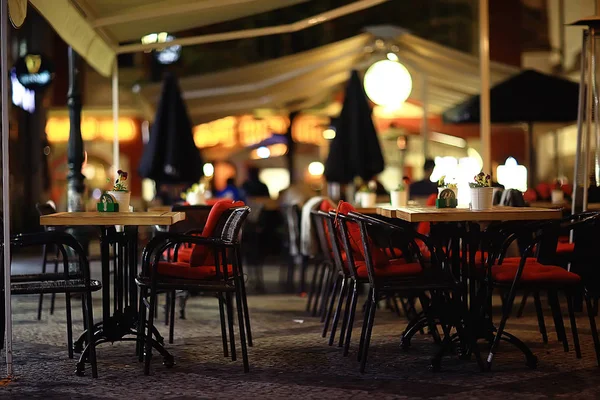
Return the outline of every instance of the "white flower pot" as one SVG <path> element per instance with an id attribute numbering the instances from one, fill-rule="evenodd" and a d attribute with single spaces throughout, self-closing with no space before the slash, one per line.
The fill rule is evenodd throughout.
<path id="1" fill-rule="evenodd" d="M 375 206 L 376 202 L 376 193 L 370 193 L 362 192 L 360 198 L 360 204 L 362 208 L 371 208 Z"/>
<path id="2" fill-rule="evenodd" d="M 108 191 L 107 193 L 113 196 L 118 204 L 119 204 L 119 212 L 129 212 L 130 210 L 130 192 L 128 191 Z"/>
<path id="3" fill-rule="evenodd" d="M 484 210 L 491 209 L 493 205 L 493 197 L 494 189 L 491 187 L 484 187 L 480 188 L 471 188 L 471 210 Z"/>
<path id="4" fill-rule="evenodd" d="M 551 195 L 551 200 L 553 204 L 563 204 L 564 202 L 564 192 L 561 190 L 552 190 Z"/>
<path id="5" fill-rule="evenodd" d="M 203 192 L 199 190 L 197 191 L 188 193 L 186 196 L 186 201 L 191 205 L 201 205 L 205 204 L 205 199 L 204 192 Z"/>
<path id="6" fill-rule="evenodd" d="M 404 207 L 407 206 L 408 198 L 408 192 L 405 190 L 400 191 L 396 190 L 392 190 L 390 193 L 391 206 L 394 208 Z"/>

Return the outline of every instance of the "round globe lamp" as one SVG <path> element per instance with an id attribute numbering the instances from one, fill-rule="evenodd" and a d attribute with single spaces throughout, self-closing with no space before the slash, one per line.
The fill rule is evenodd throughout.
<path id="1" fill-rule="evenodd" d="M 364 85 L 365 91 L 370 100 L 376 104 L 391 109 L 398 109 L 406 101 L 410 94 L 412 89 L 412 78 L 405 66 L 398 62 L 389 60 L 382 60 L 376 62 L 367 69 L 364 78 Z"/>

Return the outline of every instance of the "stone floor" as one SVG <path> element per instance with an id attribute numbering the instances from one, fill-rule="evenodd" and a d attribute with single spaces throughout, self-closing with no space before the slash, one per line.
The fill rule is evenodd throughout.
<path id="1" fill-rule="evenodd" d="M 510 319 L 508 329 L 528 343 L 539 358 L 539 367 L 535 370 L 526 369 L 521 353 L 507 345 L 501 345 L 493 373 L 480 373 L 474 361 L 460 361 L 451 356 L 444 359 L 443 370 L 437 373 L 428 371 L 428 361 L 436 347 L 427 336 L 417 336 L 408 352 L 399 349 L 398 337 L 406 322 L 386 310 L 378 310 L 366 374 L 359 374 L 355 353 L 360 324 L 356 328 L 350 357 L 344 359 L 339 348 L 327 346 L 327 341 L 320 336 L 321 323 L 304 312 L 305 300 L 295 295 L 268 294 L 250 296 L 249 301 L 255 344 L 250 350 L 251 373 L 243 373 L 241 360 L 233 362 L 223 357 L 216 299 L 208 297 L 196 297 L 189 300 L 187 320 L 176 320 L 175 344 L 166 346 L 176 359 L 177 365 L 170 370 L 163 366 L 160 357 L 154 357 L 151 376 L 143 376 L 142 365 L 137 362 L 132 343 L 105 344 L 98 347 L 99 379 L 92 379 L 88 370 L 85 377 L 74 376 L 76 361 L 68 359 L 66 349 L 65 318 L 63 297 L 57 298 L 57 311 L 49 316 L 47 295 L 42 321 L 36 319 L 37 297 L 15 297 L 13 301 L 14 317 L 14 380 L 0 383 L 0 399 L 23 399 L 39 398 L 132 399 L 260 398 L 265 399 L 296 398 L 308 399 L 347 398 L 409 399 L 436 398 L 487 399 L 600 398 L 599 375 L 587 320 L 582 314 L 578 317 L 583 358 L 577 359 L 573 351 L 565 353 L 556 339 L 548 312 L 546 320 L 550 333 L 550 344 L 544 345 L 537 330 L 537 322 L 530 308 L 522 319 Z M 81 312 L 74 311 L 76 332 L 81 332 Z M 100 315 L 100 296 L 95 296 L 95 318 Z M 164 335 L 168 331 L 162 323 L 159 328 Z"/>

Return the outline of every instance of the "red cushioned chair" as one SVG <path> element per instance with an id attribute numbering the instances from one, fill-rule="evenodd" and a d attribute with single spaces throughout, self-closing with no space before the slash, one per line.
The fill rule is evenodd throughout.
<path id="1" fill-rule="evenodd" d="M 214 265 L 214 258 L 208 246 L 180 243 L 165 250 L 163 254 L 172 254 L 172 257 L 158 265 L 160 275 L 176 278 L 192 279 L 196 277 L 202 279 L 215 274 Z M 187 229 L 184 234 L 207 238 L 211 237 L 220 236 L 231 211 L 235 208 L 245 206 L 241 201 L 235 202 L 228 199 L 221 199 L 214 202 L 204 221 L 203 217 L 206 213 L 206 206 L 197 207 L 193 206 L 185 207 L 177 210 L 186 212 L 186 221 L 189 213 L 191 221 L 182 229 Z M 173 343 L 174 333 L 175 297 L 175 290 L 167 293 L 167 310 L 165 323 L 169 325 L 169 343 Z M 243 282 L 243 302 L 245 310 L 246 324 L 248 335 L 248 344 L 252 347 L 252 337 L 247 307 L 245 284 Z M 181 312 L 183 318 L 185 305 L 181 305 Z M 222 299 L 219 307 L 223 307 Z M 193 269 L 189 267 L 198 267 Z"/>
<path id="2" fill-rule="evenodd" d="M 518 264 L 513 262 L 503 263 L 502 253 L 495 262 L 491 262 L 487 272 L 488 282 L 494 287 L 505 290 L 507 294 L 503 307 L 502 317 L 492 344 L 488 358 L 488 369 L 492 364 L 493 358 L 503 334 L 506 323 L 511 311 L 517 290 L 525 290 L 538 295 L 541 290 L 547 291 L 559 337 L 562 342 L 565 351 L 569 350 L 557 294 L 559 292 L 565 292 L 576 354 L 579 359 L 581 355 L 573 304 L 573 297 L 583 291 L 581 276 L 556 265 L 549 265 L 543 264 L 531 258 L 534 248 L 542 249 L 545 241 L 554 247 L 553 241 L 558 240 L 557 232 L 561 229 L 576 231 L 598 220 L 598 216 L 586 214 L 585 216 L 573 216 L 568 218 L 572 220 L 562 224 L 556 222 L 525 226 L 508 236 L 502 246 L 504 253 L 512 241 L 519 239 L 527 241 L 527 246 L 520 259 Z M 592 311 L 588 305 L 588 312 L 596 349 L 598 350 L 598 338 L 595 325 L 591 317 Z M 528 355 L 528 364 L 531 368 L 536 366 L 537 361 L 534 356 Z M 539 323 L 543 325 L 543 317 L 538 312 Z M 539 302 L 538 296 L 535 303 Z M 508 341 L 512 340 L 509 335 Z"/>
<path id="3" fill-rule="evenodd" d="M 159 290 L 171 291 L 176 290 L 195 290 L 212 293 L 218 293 L 224 355 L 228 356 L 227 338 L 225 334 L 225 319 L 223 302 L 227 309 L 227 319 L 232 360 L 236 359 L 233 317 L 233 295 L 235 297 L 238 320 L 238 326 L 245 372 L 249 371 L 246 336 L 246 322 L 243 315 L 248 313 L 243 305 L 244 293 L 242 289 L 244 279 L 241 263 L 240 240 L 242 227 L 250 211 L 249 207 L 226 208 L 220 205 L 214 212 L 229 214 L 218 237 L 207 237 L 190 235 L 168 234 L 160 235 L 151 240 L 144 249 L 142 256 L 142 269 L 136 281 L 141 291 L 139 309 L 138 342 L 145 340 L 145 351 L 138 349 L 141 361 L 145 358 L 144 374 L 149 375 L 152 353 L 152 335 L 157 294 Z M 170 263 L 159 260 L 164 251 L 182 243 L 195 244 L 192 263 Z M 209 217 L 212 227 L 208 232 L 213 233 L 218 221 Z M 211 264 L 194 263 L 193 260 L 204 262 Z"/>
<path id="4" fill-rule="evenodd" d="M 441 343 L 435 321 L 445 326 L 455 326 L 460 338 L 470 345 L 481 368 L 483 364 L 478 352 L 477 345 L 470 334 L 469 317 L 464 304 L 460 302 L 462 288 L 445 266 L 446 261 L 443 252 L 426 237 L 415 232 L 410 228 L 396 226 L 369 216 L 350 211 L 346 214 L 340 212 L 333 217 L 339 222 L 335 225 L 342 237 L 343 248 L 348 255 L 348 264 L 354 279 L 352 298 L 349 309 L 347 306 L 347 320 L 345 346 L 349 346 L 355 313 L 357 296 L 356 283 L 367 280 L 370 288 L 366 306 L 365 315 L 358 351 L 358 357 L 361 363 L 360 370 L 364 373 L 377 304 L 381 297 L 423 297 L 425 292 L 429 292 L 431 297 L 421 301 L 424 314 L 420 319 L 409 324 L 417 329 L 423 324 L 429 327 L 437 343 Z M 399 247 L 408 249 L 411 254 L 404 254 L 404 259 L 383 261 L 372 255 L 379 250 L 371 241 L 369 230 L 383 229 L 389 235 L 391 243 L 402 243 Z M 438 369 L 444 352 L 449 350 L 447 340 L 431 363 Z M 431 261 L 426 264 L 417 240 L 425 244 L 431 255 Z M 357 245 L 361 246 L 360 254 L 364 255 L 364 262 L 354 261 L 353 256 Z M 356 226 L 360 235 L 356 237 Z"/>

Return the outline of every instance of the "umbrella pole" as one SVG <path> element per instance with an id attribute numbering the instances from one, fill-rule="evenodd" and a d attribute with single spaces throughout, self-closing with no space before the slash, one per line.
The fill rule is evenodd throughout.
<path id="1" fill-rule="evenodd" d="M 11 297 L 11 276 L 10 217 L 9 166 L 9 115 L 8 111 L 9 105 L 8 84 L 7 80 L 8 62 L 8 23 L 7 0 L 0 0 L 0 38 L 1 57 L 0 70 L 4 73 L 0 75 L 2 114 L 2 184 L 3 200 L 2 204 L 3 214 L 3 242 L 4 246 L 3 259 L 4 272 L 5 338 L 5 351 L 7 371 L 7 376 L 11 377 L 13 373 L 12 366 L 12 320 Z"/>
<path id="2" fill-rule="evenodd" d="M 483 170 L 487 173 L 491 173 L 491 127 L 490 104 L 490 69 L 489 46 L 489 7 L 488 0 L 479 0 L 479 22 L 480 44 L 480 73 L 481 85 L 480 108 L 480 131 L 483 165 Z"/>
<path id="3" fill-rule="evenodd" d="M 118 68 L 118 58 L 115 58 L 113 69 L 112 78 L 112 103 L 113 125 L 114 132 L 113 147 L 113 174 L 119 169 L 120 158 L 119 139 L 119 94 L 118 87 L 119 83 Z"/>

